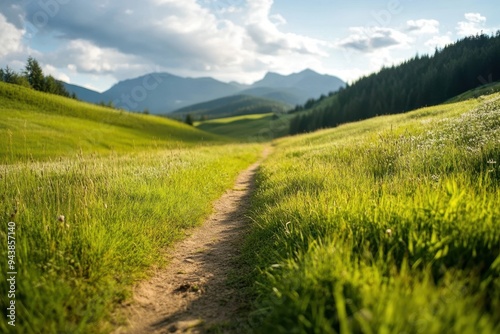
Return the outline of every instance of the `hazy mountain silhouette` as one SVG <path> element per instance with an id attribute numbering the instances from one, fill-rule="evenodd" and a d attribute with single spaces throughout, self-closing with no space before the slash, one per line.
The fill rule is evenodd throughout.
<path id="1" fill-rule="evenodd" d="M 345 85 L 343 81 L 333 76 L 319 74 L 311 70 L 306 70 L 289 75 L 282 75 L 275 73 L 269 73 L 261 80 L 251 85 L 244 85 L 236 83 L 226 83 L 210 78 L 185 78 L 166 73 L 153 73 L 136 78 L 119 82 L 104 93 L 95 92 L 75 85 L 65 84 L 66 89 L 71 93 L 75 93 L 80 100 L 96 103 L 112 101 L 115 106 L 126 110 L 139 111 L 147 110 L 155 114 L 165 114 L 185 107 L 234 95 L 247 95 L 279 101 L 289 105 L 304 104 L 308 98 L 315 98 L 336 90 Z"/>

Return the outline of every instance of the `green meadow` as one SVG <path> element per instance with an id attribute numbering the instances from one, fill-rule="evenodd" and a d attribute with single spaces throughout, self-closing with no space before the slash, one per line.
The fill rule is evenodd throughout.
<path id="1" fill-rule="evenodd" d="M 251 216 L 254 222 L 243 257 L 250 270 L 246 283 L 253 286 L 252 295 L 256 302 L 250 321 L 258 333 L 499 333 L 500 327 L 500 94 L 459 103 L 436 106 L 401 115 L 380 117 L 310 134 L 276 140 L 274 153 L 263 165 L 258 175 Z"/>
<path id="2" fill-rule="evenodd" d="M 290 120 L 295 116 L 285 113 L 267 114 L 262 114 L 246 115 L 222 118 L 198 122 L 194 124 L 197 128 L 208 132 L 217 135 L 229 137 L 244 142 L 269 142 L 276 138 L 282 137 L 288 135 Z"/>
<path id="3" fill-rule="evenodd" d="M 15 231 L 16 249 L 15 268 L 17 272 L 16 327 L 10 327 L 4 314 L 0 321 L 0 333 L 85 333 L 108 332 L 112 329 L 111 321 L 120 321 L 111 315 L 118 304 L 129 302 L 131 288 L 139 279 L 149 277 L 152 268 L 165 265 L 163 254 L 173 242 L 185 236 L 185 232 L 201 223 L 212 210 L 212 202 L 232 185 L 238 173 L 256 160 L 262 148 L 257 145 L 228 144 L 227 140 L 166 119 L 112 110 L 0 83 L 0 127 L 1 143 L 0 188 L 2 220 L 0 238 L 5 246 L 8 233 Z M 4 279 L 0 285 L 1 309 L 7 310 L 9 284 Z M 9 271 L 7 246 L 0 248 L 2 278 Z M 15 229 L 9 229 L 8 222 L 15 222 Z"/>
<path id="4" fill-rule="evenodd" d="M 162 148 L 178 148 L 204 144 L 229 142 L 221 137 L 197 130 L 187 125 L 164 118 L 115 110 L 77 101 L 0 82 L 0 134 L 3 138 L 0 142 L 0 155 L 2 163 L 36 160 L 45 160 L 55 157 L 72 156 L 77 152 L 84 154 L 96 153 L 100 154 L 119 153 Z"/>
<path id="5" fill-rule="evenodd" d="M 232 284 L 247 291 L 249 333 L 499 333 L 500 325 L 500 94 L 477 96 L 491 90 L 471 92 L 458 98 L 468 100 L 421 109 L 406 114 L 378 117 L 304 135 L 274 139 L 272 153 L 260 168 L 249 214 L 251 222 L 241 257 L 241 267 L 235 270 Z M 16 272 L 16 326 L 14 330 L 3 315 L 0 321 L 0 333 L 108 333 L 124 321 L 116 310 L 119 305 L 130 303 L 132 286 L 166 264 L 164 255 L 170 246 L 203 221 L 212 211 L 212 203 L 234 184 L 235 176 L 259 158 L 264 145 L 259 143 L 287 134 L 290 115 L 248 115 L 202 122 L 193 127 L 169 119 L 114 110 L 0 83 L 0 208 L 2 215 L 0 238 L 5 245 L 9 233 L 15 232 L 16 256 L 13 265 Z M 0 285 L 0 308 L 7 310 L 9 285 L 5 279 Z M 2 277 L 10 271 L 6 246 L 0 247 Z"/>

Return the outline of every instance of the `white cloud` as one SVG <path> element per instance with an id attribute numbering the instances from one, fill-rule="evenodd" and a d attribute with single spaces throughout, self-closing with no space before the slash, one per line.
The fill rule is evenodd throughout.
<path id="1" fill-rule="evenodd" d="M 426 46 L 432 49 L 438 48 L 442 48 L 454 42 L 451 36 L 451 32 L 446 35 L 439 36 L 435 36 L 430 39 L 426 42 L 425 43 Z"/>
<path id="2" fill-rule="evenodd" d="M 394 29 L 378 27 L 351 27 L 349 29 L 351 33 L 348 37 L 340 41 L 337 45 L 341 47 L 354 50 L 365 53 L 370 53 L 376 50 L 401 46 L 406 46 L 413 41 L 408 35 Z"/>
<path id="3" fill-rule="evenodd" d="M 487 18 L 478 13 L 466 13 L 464 16 L 467 21 L 462 21 L 458 23 L 456 30 L 458 35 L 462 37 L 467 36 L 475 35 L 482 32 L 489 33 L 489 29 L 485 29 L 485 25 Z"/>
<path id="4" fill-rule="evenodd" d="M 196 76 L 207 75 L 226 80 L 246 81 L 261 75 L 267 70 L 282 67 L 301 71 L 313 56 L 326 57 L 331 46 L 328 42 L 298 34 L 282 31 L 281 26 L 286 25 L 286 19 L 278 13 L 270 13 L 274 0 L 233 0 L 229 1 L 209 0 L 146 0 L 139 2 L 132 0 L 123 0 L 118 2 L 90 0 L 86 2 L 71 1 L 58 8 L 58 12 L 39 28 L 39 35 L 57 35 L 60 41 L 58 49 L 42 56 L 41 62 L 48 63 L 71 74 L 72 79 L 76 72 L 103 75 L 112 75 L 119 80 L 125 76 L 130 77 L 154 64 L 158 69 L 176 74 Z M 24 16 L 31 17 L 41 9 L 36 6 L 26 6 Z"/>
<path id="5" fill-rule="evenodd" d="M 22 41 L 23 35 L 23 31 L 17 28 L 12 24 L 7 21 L 4 15 L 0 12 L 0 59 L 12 54 L 17 54 L 23 52 L 25 48 L 24 47 Z"/>
<path id="6" fill-rule="evenodd" d="M 245 28 L 247 33 L 255 44 L 259 53 L 269 55 L 287 54 L 294 53 L 310 55 L 328 56 L 324 49 L 330 45 L 327 42 L 301 35 L 292 33 L 283 33 L 277 27 L 287 21 L 280 15 L 270 15 L 271 8 L 273 4 L 274 0 L 254 0 L 247 2 L 247 7 Z M 279 22 L 274 22 L 277 18 Z"/>
<path id="7" fill-rule="evenodd" d="M 97 73 L 101 74 L 112 73 L 121 69 L 129 69 L 135 62 L 135 57 L 123 54 L 115 49 L 107 48 L 101 48 L 89 41 L 83 40 L 72 40 L 66 45 L 55 52 L 46 54 L 42 56 L 42 60 L 48 63 L 56 64 L 60 67 L 83 73 Z"/>
<path id="8" fill-rule="evenodd" d="M 439 33 L 439 28 L 440 24 L 439 21 L 431 19 L 429 20 L 425 19 L 421 19 L 419 20 L 411 20 L 407 21 L 408 31 L 414 34 L 435 34 Z"/>
<path id="9" fill-rule="evenodd" d="M 485 17 L 478 13 L 466 13 L 465 16 L 466 20 L 471 22 L 478 23 L 482 23 L 486 22 L 486 17 Z"/>
<path id="10" fill-rule="evenodd" d="M 271 21 L 277 26 L 284 25 L 288 22 L 287 21 L 281 14 L 275 14 L 270 16 Z"/>
<path id="11" fill-rule="evenodd" d="M 50 65 L 46 65 L 42 68 L 45 75 L 50 75 L 54 77 L 55 79 L 63 81 L 67 83 L 70 83 L 71 81 L 69 76 L 55 68 L 54 66 Z"/>

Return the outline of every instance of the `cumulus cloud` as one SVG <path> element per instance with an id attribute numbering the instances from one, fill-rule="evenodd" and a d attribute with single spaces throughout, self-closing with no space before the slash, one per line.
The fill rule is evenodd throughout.
<path id="1" fill-rule="evenodd" d="M 453 39 L 451 37 L 451 32 L 446 35 L 438 36 L 434 36 L 426 42 L 425 43 L 426 46 L 432 49 L 438 48 L 442 48 L 449 44 L 453 43 Z"/>
<path id="2" fill-rule="evenodd" d="M 22 41 L 23 35 L 23 31 L 19 29 L 14 25 L 8 22 L 5 16 L 0 12 L 0 59 L 14 53 L 17 54 L 23 51 L 24 47 Z"/>
<path id="3" fill-rule="evenodd" d="M 282 32 L 278 29 L 278 25 L 284 24 L 286 21 L 279 15 L 270 16 L 273 0 L 255 0 L 247 2 L 246 25 L 246 31 L 256 46 L 258 52 L 265 54 L 283 54 L 296 53 L 308 55 L 314 55 L 327 56 L 323 48 L 329 45 L 326 42 L 300 35 L 291 33 L 286 33 Z"/>
<path id="4" fill-rule="evenodd" d="M 376 50 L 399 46 L 404 46 L 409 44 L 412 40 L 405 34 L 392 28 L 374 27 L 353 27 L 349 29 L 352 34 L 338 43 L 338 46 L 345 48 L 354 50 L 365 53 L 369 53 Z"/>
<path id="5" fill-rule="evenodd" d="M 490 31 L 484 27 L 487 21 L 486 17 L 485 17 L 478 13 L 466 13 L 464 16 L 465 20 L 458 23 L 456 30 L 458 35 L 463 37 L 466 36 L 475 35 L 482 32 L 487 33 Z"/>
<path id="6" fill-rule="evenodd" d="M 42 69 L 45 74 L 53 76 L 55 79 L 63 81 L 69 83 L 71 82 L 71 80 L 69 76 L 55 68 L 54 66 L 50 65 L 44 65 Z"/>
<path id="7" fill-rule="evenodd" d="M 70 41 L 63 47 L 57 51 L 48 53 L 42 56 L 42 61 L 53 64 L 57 64 L 61 67 L 69 69 L 76 72 L 94 74 L 111 74 L 117 71 L 130 69 L 137 60 L 134 56 L 130 56 L 122 53 L 115 49 L 98 47 L 90 41 L 77 39 Z"/>
<path id="8" fill-rule="evenodd" d="M 183 75 L 204 72 L 216 76 L 220 74 L 234 77 L 236 73 L 264 71 L 276 64 L 282 55 L 298 60 L 296 64 L 301 64 L 300 58 L 305 59 L 311 55 L 327 56 L 329 43 L 297 34 L 283 32 L 280 27 L 286 24 L 286 19 L 278 13 L 270 13 L 274 0 L 233 0 L 229 1 L 201 0 L 145 0 L 140 2 L 133 0 L 124 0 L 117 2 L 96 0 L 82 1 L 53 1 L 53 6 L 41 6 L 39 1 L 24 0 L 17 3 L 0 6 L 9 16 L 10 26 L 24 29 L 25 36 L 36 38 L 38 34 L 45 36 L 56 36 L 60 41 L 58 50 L 44 53 L 41 60 L 60 68 L 73 68 L 77 73 L 108 74 L 112 73 L 119 77 L 128 70 L 130 74 L 150 66 Z M 0 22 L 1 34 L 8 30 L 3 28 L 6 19 Z M 11 34 L 7 36 L 20 36 Z"/>
<path id="9" fill-rule="evenodd" d="M 410 33 L 417 34 L 435 34 L 439 33 L 439 27 L 440 25 L 439 21 L 431 19 L 430 20 L 426 19 L 422 19 L 418 20 L 411 20 L 407 21 L 407 29 Z"/>

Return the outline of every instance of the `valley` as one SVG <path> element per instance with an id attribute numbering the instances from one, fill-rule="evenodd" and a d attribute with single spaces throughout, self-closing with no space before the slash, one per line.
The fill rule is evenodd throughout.
<path id="1" fill-rule="evenodd" d="M 152 75 L 126 81 L 112 88 L 117 95 L 143 91 L 163 97 L 151 114 L 135 112 L 154 105 L 139 104 L 136 111 L 81 101 L 35 89 L 20 74 L 18 83 L 0 82 L 0 188 L 2 220 L 0 234 L 3 244 L 0 251 L 0 271 L 15 280 L 0 282 L 0 307 L 5 310 L 14 305 L 14 319 L 0 318 L 1 333 L 343 333 L 500 333 L 500 94 L 497 82 L 448 84 L 438 97 L 423 78 L 406 94 L 393 87 L 384 92 L 376 80 L 400 71 L 406 75 L 388 79 L 384 87 L 411 86 L 406 79 L 413 65 L 430 64 L 472 42 L 485 43 L 488 53 L 495 56 L 498 38 L 476 36 L 436 53 L 435 57 L 420 57 L 372 75 L 342 89 L 320 80 L 317 87 L 306 80 L 319 76 L 308 69 L 289 77 L 271 73 L 251 87 L 217 82 L 213 78 L 188 79 L 160 73 L 158 79 L 174 88 L 191 87 L 189 103 L 174 111 L 164 90 L 153 88 Z M 301 86 L 310 89 L 297 105 L 279 100 Z M 463 65 L 449 66 L 450 77 L 463 76 Z M 477 65 L 496 71 L 496 57 Z M 240 94 L 245 90 L 257 91 L 266 96 Z M 193 125 L 185 124 L 187 115 L 194 117 Z M 79 90 L 97 99 L 93 92 Z"/>

